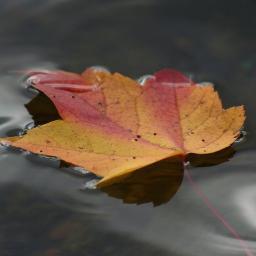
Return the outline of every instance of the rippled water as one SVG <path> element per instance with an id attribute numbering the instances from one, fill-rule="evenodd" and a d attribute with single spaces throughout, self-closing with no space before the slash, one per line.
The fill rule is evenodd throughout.
<path id="1" fill-rule="evenodd" d="M 0 149 L 0 253 L 4 256 L 92 255 L 97 256 L 116 255 L 121 256 L 130 255 L 197 256 L 256 255 L 256 176 L 255 143 L 256 137 L 254 133 L 256 127 L 254 90 L 256 82 L 256 64 L 255 3 L 249 0 L 216 3 L 211 1 L 128 1 L 109 1 L 107 5 L 99 1 L 40 1 L 24 0 L 22 1 L 0 1 L 0 136 L 14 136 L 29 126 L 33 120 L 24 105 L 34 96 L 34 92 L 26 90 L 18 72 L 32 68 L 59 68 L 80 72 L 87 66 L 102 65 L 137 78 L 144 74 L 149 74 L 162 67 L 174 67 L 185 72 L 197 81 L 210 81 L 214 83 L 226 106 L 245 104 L 247 111 L 247 120 L 245 129 L 248 133 L 246 139 L 235 146 L 237 152 L 230 160 L 218 165 L 201 167 L 186 167 L 192 178 L 192 184 L 186 175 L 179 190 L 170 201 L 155 208 L 151 203 L 139 205 L 127 204 L 98 190 L 83 189 L 85 184 L 96 177 L 66 168 L 59 168 L 59 161 L 41 158 L 16 150 Z M 244 242 L 239 241 L 228 227 L 234 229 Z"/>

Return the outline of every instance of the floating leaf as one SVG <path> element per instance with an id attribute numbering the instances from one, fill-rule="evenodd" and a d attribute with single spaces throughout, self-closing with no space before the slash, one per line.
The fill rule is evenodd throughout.
<path id="1" fill-rule="evenodd" d="M 224 110 L 218 95 L 211 85 L 203 86 L 195 83 L 177 71 L 167 69 L 159 71 L 147 79 L 143 86 L 139 85 L 136 81 L 117 73 L 112 74 L 108 72 L 91 69 L 87 69 L 81 76 L 76 74 L 62 71 L 50 72 L 36 72 L 31 74 L 29 81 L 32 86 L 48 96 L 56 107 L 62 120 L 56 120 L 28 131 L 23 137 L 17 137 L 1 139 L 1 143 L 6 143 L 35 153 L 54 156 L 74 165 L 80 166 L 104 178 L 100 184 L 109 180 L 114 180 L 118 177 L 161 160 L 175 156 L 183 157 L 189 153 L 202 154 L 209 154 L 225 148 L 232 144 L 239 134 L 245 118 L 243 106 L 235 107 Z"/>

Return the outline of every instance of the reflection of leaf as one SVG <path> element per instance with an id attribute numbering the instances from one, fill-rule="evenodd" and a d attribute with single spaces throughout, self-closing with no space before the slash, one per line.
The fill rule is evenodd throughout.
<path id="1" fill-rule="evenodd" d="M 235 153 L 235 152 L 234 148 L 230 147 L 229 147 L 215 153 L 200 155 L 194 154 L 190 154 L 187 159 L 190 163 L 191 165 L 196 166 L 205 166 L 216 165 L 224 162 L 231 158 Z"/>
<path id="2" fill-rule="evenodd" d="M 1 141 L 37 153 L 57 157 L 74 165 L 80 166 L 104 178 L 101 182 L 129 173 L 163 159 L 179 155 L 183 156 L 189 153 L 206 154 L 218 151 L 230 145 L 239 134 L 239 130 L 244 122 L 244 107 L 233 107 L 223 111 L 219 97 L 211 85 L 205 86 L 197 85 L 177 71 L 169 70 L 159 71 L 142 86 L 135 81 L 122 75 L 88 69 L 81 76 L 63 71 L 33 73 L 29 80 L 33 86 L 49 97 L 56 107 L 62 119 L 51 122 L 31 130 L 25 136 L 2 139 Z"/>
<path id="3" fill-rule="evenodd" d="M 156 206 L 164 203 L 169 201 L 172 196 L 176 193 L 181 184 L 183 177 L 183 165 L 180 159 L 166 159 L 161 161 L 140 169 L 134 172 L 117 178 L 100 184 L 100 189 L 110 195 L 110 196 L 122 199 L 126 203 L 134 203 L 139 204 L 151 202 Z"/>
<path id="4" fill-rule="evenodd" d="M 55 120 L 60 119 L 60 117 L 54 105 L 50 100 L 50 99 L 43 94 L 44 93 L 40 93 L 27 104 L 25 106 L 32 117 L 34 121 L 35 125 L 41 125 Z"/>

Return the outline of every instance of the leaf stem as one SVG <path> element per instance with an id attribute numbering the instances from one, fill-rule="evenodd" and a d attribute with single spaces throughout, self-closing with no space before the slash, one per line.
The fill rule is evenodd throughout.
<path id="1" fill-rule="evenodd" d="M 239 243 L 241 248 L 243 249 L 246 256 L 255 256 L 255 255 L 250 249 L 247 244 L 241 237 L 238 233 L 229 223 L 220 212 L 219 210 L 214 207 L 208 198 L 197 184 L 193 179 L 188 169 L 189 168 L 184 168 L 185 170 L 185 176 L 187 179 L 189 183 L 197 195 L 200 197 L 211 212 L 225 227 L 233 236 L 234 238 L 238 240 Z"/>

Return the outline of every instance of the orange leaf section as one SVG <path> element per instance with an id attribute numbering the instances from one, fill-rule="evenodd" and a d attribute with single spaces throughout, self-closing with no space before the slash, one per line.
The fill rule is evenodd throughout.
<path id="1" fill-rule="evenodd" d="M 160 160 L 169 156 L 171 151 L 143 140 L 135 141 L 133 136 L 130 133 L 118 128 L 114 131 L 105 126 L 100 126 L 88 123 L 83 125 L 73 122 L 66 122 L 62 120 L 57 120 L 30 130 L 27 134 L 21 138 L 17 137 L 6 140 L 12 145 L 35 153 L 58 157 L 72 164 L 85 167 L 94 173 L 101 176 L 111 175 L 115 173 L 120 173 L 124 170 L 128 172 Z M 175 156 L 181 152 L 173 152 L 171 153 Z"/>
<path id="2" fill-rule="evenodd" d="M 33 73 L 29 80 L 33 86 L 48 96 L 55 105 L 62 119 L 33 129 L 22 137 L 1 139 L 1 141 L 32 152 L 57 157 L 75 165 L 81 166 L 97 175 L 105 177 L 102 182 L 110 180 L 163 159 L 179 155 L 183 156 L 189 153 L 206 154 L 218 151 L 231 145 L 239 134 L 245 118 L 243 106 L 235 107 L 224 110 L 218 94 L 211 85 L 205 86 L 195 83 L 177 71 L 166 69 L 155 73 L 153 77 L 147 80 L 144 86 L 139 85 L 136 81 L 117 73 L 112 74 L 103 70 L 87 69 L 81 76 L 76 74 L 62 71 Z"/>

